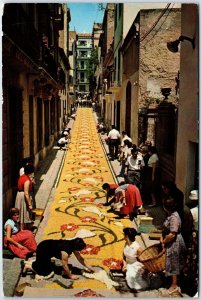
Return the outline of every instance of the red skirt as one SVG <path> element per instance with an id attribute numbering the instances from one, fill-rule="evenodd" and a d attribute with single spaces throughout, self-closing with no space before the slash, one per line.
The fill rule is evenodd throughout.
<path id="1" fill-rule="evenodd" d="M 12 239 L 24 247 L 25 248 L 21 249 L 15 245 L 11 243 L 7 242 L 7 239 L 5 235 L 4 238 L 4 246 L 11 250 L 13 254 L 20 258 L 26 258 L 26 257 L 28 253 L 32 253 L 36 251 L 37 245 L 35 239 L 35 238 L 32 232 L 28 230 L 22 230 L 11 236 Z"/>
<path id="2" fill-rule="evenodd" d="M 126 205 L 121 208 L 120 210 L 120 214 L 126 214 L 126 215 L 133 212 L 139 207 L 143 204 L 142 201 L 139 189 L 134 185 L 130 184 L 129 183 L 127 190 L 126 188 L 125 195 Z"/>

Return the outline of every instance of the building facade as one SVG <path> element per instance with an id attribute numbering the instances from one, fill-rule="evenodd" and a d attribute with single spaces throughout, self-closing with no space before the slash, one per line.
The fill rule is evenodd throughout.
<path id="1" fill-rule="evenodd" d="M 77 33 L 77 58 L 76 75 L 77 95 L 80 96 L 89 95 L 89 87 L 88 68 L 88 61 L 91 55 L 92 47 L 93 47 L 92 42 L 92 34 L 86 33 Z"/>
<path id="2" fill-rule="evenodd" d="M 17 187 L 17 181 L 22 159 L 26 157 L 31 157 L 36 168 L 39 164 L 40 160 L 44 158 L 52 147 L 61 129 L 61 103 L 59 94 L 61 90 L 65 90 L 65 73 L 63 69 L 64 64 L 66 69 L 65 59 L 60 56 L 59 47 L 59 33 L 64 29 L 64 12 L 61 4 L 50 4 L 14 3 L 4 5 L 2 24 L 3 31 L 2 44 L 2 53 L 3 71 L 2 75 L 3 105 L 2 111 L 3 119 L 3 151 L 3 215 L 6 216 L 7 212 L 14 204 Z"/>
<path id="3" fill-rule="evenodd" d="M 175 180 L 175 174 L 176 140 L 177 116 L 177 109 L 179 102 L 178 92 L 175 88 L 176 83 L 175 78 L 179 71 L 179 54 L 175 55 L 174 60 L 169 54 L 167 50 L 167 41 L 177 36 L 181 31 L 180 21 L 181 17 L 181 13 L 179 8 L 151 9 L 141 10 L 136 17 L 125 39 L 122 47 L 123 61 L 122 95 L 121 108 L 121 124 L 131 136 L 135 144 L 140 144 L 148 139 L 157 147 L 160 155 L 160 162 L 163 180 Z M 156 25 L 152 29 L 152 24 Z"/>
<path id="4" fill-rule="evenodd" d="M 77 56 L 77 47 L 76 36 L 76 32 L 74 31 L 70 31 L 69 34 L 69 61 L 70 65 L 69 78 L 69 95 L 71 106 L 71 108 L 75 105 L 74 104 L 76 100 L 76 91 L 75 93 L 76 87 L 76 74 Z M 72 108 L 71 110 L 71 114 L 72 112 Z"/>
<path id="5" fill-rule="evenodd" d="M 111 107 L 110 94 L 106 92 L 113 81 L 113 66 L 114 62 L 113 51 L 114 27 L 114 23 L 115 3 L 107 3 L 103 19 L 102 28 L 102 33 L 99 40 L 99 64 L 98 69 L 99 71 L 97 75 L 97 100 L 99 104 L 100 108 L 100 113 L 106 124 L 110 126 L 112 121 L 111 116 Z"/>
<path id="6" fill-rule="evenodd" d="M 176 163 L 176 182 L 179 188 L 184 192 L 186 201 L 187 203 L 189 200 L 189 194 L 191 190 L 199 189 L 199 14 L 198 4 L 182 4 L 181 15 L 181 36 L 189 38 L 193 41 L 191 42 L 185 39 L 180 44 L 180 69 L 179 92 L 178 125 L 177 140 Z M 178 53 L 169 53 L 173 56 Z M 179 35 L 175 38 L 178 39 Z"/>
<path id="7" fill-rule="evenodd" d="M 68 115 L 70 114 L 71 100 L 69 93 L 70 87 L 69 73 L 70 71 L 70 65 L 68 57 L 69 57 L 69 24 L 71 20 L 70 11 L 66 4 L 63 4 L 62 6 L 64 14 L 64 23 L 63 30 L 59 31 L 59 61 L 61 70 L 63 70 L 65 79 L 65 87 L 59 91 L 59 94 L 61 102 L 61 116 L 60 123 L 61 121 L 60 127 L 63 128 L 66 123 L 68 119 Z"/>

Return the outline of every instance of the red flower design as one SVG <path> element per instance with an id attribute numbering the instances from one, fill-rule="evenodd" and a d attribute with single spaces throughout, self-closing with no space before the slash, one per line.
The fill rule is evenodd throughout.
<path id="1" fill-rule="evenodd" d="M 103 177 L 101 176 L 94 176 L 94 178 L 99 179 L 103 181 Z"/>
<path id="2" fill-rule="evenodd" d="M 98 203 L 96 206 L 102 208 L 103 206 L 103 204 L 102 203 Z"/>
<path id="3" fill-rule="evenodd" d="M 83 183 L 83 186 L 88 187 L 90 187 L 94 185 L 90 183 L 89 183 Z"/>
<path id="4" fill-rule="evenodd" d="M 92 162 L 97 163 L 97 164 L 101 162 L 97 160 L 92 160 Z"/>
<path id="5" fill-rule="evenodd" d="M 84 198 L 79 199 L 83 202 L 93 202 L 96 200 L 93 198 L 86 197 Z"/>
<path id="6" fill-rule="evenodd" d="M 76 297 L 104 297 L 103 295 L 99 294 L 94 291 L 90 289 L 86 289 L 88 290 L 84 290 L 83 292 L 80 292 L 76 294 L 73 295 Z"/>
<path id="7" fill-rule="evenodd" d="M 107 266 L 109 269 L 121 269 L 122 265 L 122 261 L 121 260 L 113 259 L 115 258 L 111 258 L 103 260 L 103 265 Z"/>
<path id="8" fill-rule="evenodd" d="M 68 188 L 68 191 L 71 192 L 79 190 L 79 188 L 77 187 L 71 187 L 73 188 Z"/>
<path id="9" fill-rule="evenodd" d="M 83 254 L 88 254 L 93 255 L 94 253 L 94 255 L 98 254 L 99 250 L 100 252 L 100 247 L 98 247 L 91 245 L 87 244 L 85 249 L 81 250 L 80 253 Z"/>
<path id="10" fill-rule="evenodd" d="M 85 222 L 94 223 L 98 220 L 97 219 L 89 216 L 84 217 L 80 218 L 82 222 Z"/>
<path id="11" fill-rule="evenodd" d="M 66 231 L 64 230 L 69 231 L 73 231 L 78 228 L 79 228 L 79 226 L 72 223 L 68 223 L 70 224 L 64 224 L 60 226 L 60 230 L 62 231 Z"/>
<path id="12" fill-rule="evenodd" d="M 86 172 L 84 173 L 80 173 L 83 175 L 91 175 L 93 173 Z"/>

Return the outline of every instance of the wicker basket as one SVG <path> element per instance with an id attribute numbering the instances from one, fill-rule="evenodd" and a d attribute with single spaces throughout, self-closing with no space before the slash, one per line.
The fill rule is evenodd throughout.
<path id="1" fill-rule="evenodd" d="M 154 273 L 163 271 L 165 268 L 165 250 L 163 249 L 162 248 L 161 244 L 156 244 L 147 248 L 139 255 L 138 260 L 143 264 L 144 264 L 145 269 L 146 269 L 149 271 Z"/>
<path id="2" fill-rule="evenodd" d="M 45 210 L 40 208 L 36 208 L 32 210 L 32 216 L 33 220 L 42 220 L 44 211 Z"/>

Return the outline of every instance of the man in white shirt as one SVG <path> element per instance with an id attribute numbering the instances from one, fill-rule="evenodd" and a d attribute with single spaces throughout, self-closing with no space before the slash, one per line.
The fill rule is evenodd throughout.
<path id="1" fill-rule="evenodd" d="M 114 125 L 112 125 L 112 129 L 109 133 L 108 135 L 108 139 L 109 151 L 111 159 L 109 159 L 113 161 L 115 157 L 117 160 L 118 156 L 118 147 L 120 143 L 120 134 L 118 130 L 116 129 Z"/>
<path id="2" fill-rule="evenodd" d="M 142 155 L 140 152 L 138 152 L 136 148 L 133 148 L 131 151 L 131 155 L 127 158 L 126 165 L 125 175 L 127 178 L 128 183 L 136 185 L 140 190 L 142 186 L 140 176 L 141 174 L 141 170 L 145 165 Z"/>
<path id="3" fill-rule="evenodd" d="M 127 140 L 129 140 L 132 144 L 132 139 L 127 135 L 126 131 L 122 131 L 121 145 L 121 147 L 124 147 L 124 141 Z"/>
<path id="4" fill-rule="evenodd" d="M 60 138 L 57 143 L 57 145 L 60 149 L 61 151 L 65 145 L 66 147 L 66 145 L 68 141 L 68 136 L 67 136 Z"/>

